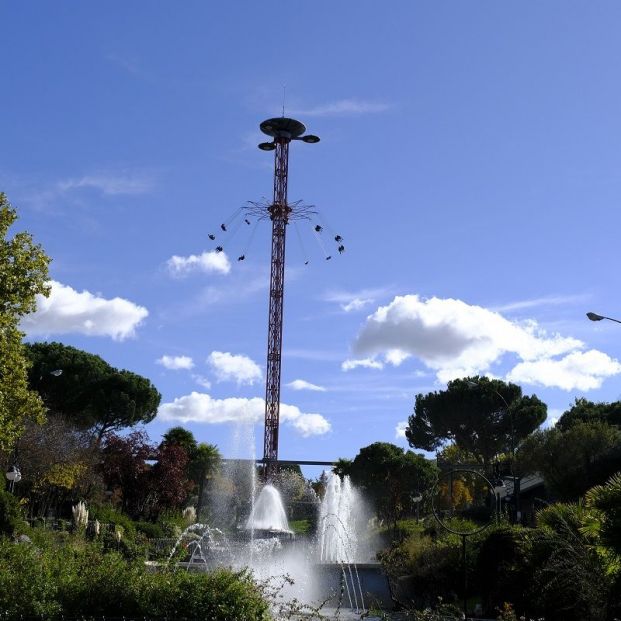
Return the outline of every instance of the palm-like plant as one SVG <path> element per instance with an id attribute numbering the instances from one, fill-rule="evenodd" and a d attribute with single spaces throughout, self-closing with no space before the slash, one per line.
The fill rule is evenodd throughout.
<path id="1" fill-rule="evenodd" d="M 592 488 L 587 492 L 585 497 L 587 506 L 591 507 L 599 512 L 600 519 L 599 534 L 603 545 L 607 546 L 618 555 L 621 555 L 621 472 L 613 475 L 605 484 L 596 486 Z"/>

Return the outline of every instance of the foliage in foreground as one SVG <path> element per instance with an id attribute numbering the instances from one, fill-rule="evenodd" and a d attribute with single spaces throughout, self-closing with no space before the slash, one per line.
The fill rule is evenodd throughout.
<path id="1" fill-rule="evenodd" d="M 115 552 L 105 553 L 95 544 L 70 545 L 42 548 L 29 544 L 17 544 L 5 539 L 0 541 L 0 609 L 8 620 L 31 616 L 42 616 L 48 619 L 57 619 L 63 616 L 93 615 L 98 616 L 144 616 L 173 618 L 184 621 L 209 619 L 219 621 L 241 620 L 260 621 L 269 619 L 268 605 L 260 590 L 247 573 L 224 570 L 202 573 L 169 570 L 149 573 L 141 562 L 128 562 Z"/>
<path id="2" fill-rule="evenodd" d="M 468 573 L 468 597 L 477 595 L 487 616 L 492 617 L 510 601 L 519 615 L 535 618 L 543 617 L 548 621 L 601 621 L 614 618 L 619 610 L 621 572 L 609 550 L 601 547 L 601 532 L 588 526 L 599 516 L 590 506 L 558 504 L 545 509 L 539 515 L 539 528 L 532 529 L 506 524 L 495 525 L 468 539 L 467 569 Z M 409 607 L 431 610 L 434 605 L 433 597 L 441 596 L 446 603 L 457 603 L 462 599 L 463 567 L 459 538 L 430 526 L 426 530 L 412 533 L 382 555 L 381 559 L 394 580 L 400 602 Z M 594 495 L 606 506 L 608 502 L 614 504 L 616 480 L 611 480 L 602 491 L 597 490 Z M 614 531 L 614 514 L 609 512 L 607 537 Z"/>

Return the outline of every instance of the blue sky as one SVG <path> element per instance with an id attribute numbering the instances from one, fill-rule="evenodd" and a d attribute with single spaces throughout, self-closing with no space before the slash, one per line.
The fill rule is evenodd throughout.
<path id="1" fill-rule="evenodd" d="M 290 228 L 284 333 L 282 458 L 325 459 L 355 455 L 359 448 L 379 439 L 404 444 L 395 428 L 410 415 L 415 394 L 443 387 L 447 379 L 469 372 L 512 379 L 547 402 L 553 419 L 580 395 L 599 401 L 621 397 L 621 330 L 617 324 L 587 322 L 586 310 L 621 317 L 618 269 L 621 138 L 619 2 L 392 2 L 386 6 L 370 1 L 265 2 L 4 3 L 0 6 L 2 90 L 0 185 L 20 212 L 19 228 L 29 229 L 52 257 L 53 296 L 24 326 L 31 338 L 58 340 L 99 354 L 113 364 L 149 376 L 163 395 L 161 414 L 147 429 L 153 438 L 181 420 L 199 438 L 232 452 L 235 420 L 260 418 L 264 374 L 269 266 L 269 225 L 260 226 L 244 263 L 235 260 L 244 248 L 244 229 L 217 258 L 207 235 L 246 201 L 271 195 L 272 155 L 258 150 L 260 121 L 280 114 L 286 84 L 286 111 L 323 139 L 318 145 L 294 144 L 291 148 L 289 197 L 315 204 L 331 229 L 344 237 L 347 252 L 326 262 L 307 225 L 300 227 L 306 254 Z M 263 448 L 261 420 L 256 426 L 257 453 Z"/>

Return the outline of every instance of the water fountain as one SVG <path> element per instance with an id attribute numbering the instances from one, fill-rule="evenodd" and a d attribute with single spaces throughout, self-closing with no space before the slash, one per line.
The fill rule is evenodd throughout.
<path id="1" fill-rule="evenodd" d="M 329 474 L 323 499 L 318 509 L 317 533 L 313 538 L 296 538 L 289 526 L 285 509 L 279 492 L 273 485 L 265 485 L 251 505 L 250 514 L 235 534 L 227 538 L 221 530 L 204 524 L 196 524 L 187 528 L 177 542 L 169 558 L 173 559 L 182 544 L 187 552 L 186 558 L 179 564 L 191 570 L 203 570 L 217 566 L 230 566 L 238 570 L 248 566 L 259 580 L 269 580 L 279 576 L 289 576 L 292 581 L 283 591 L 284 598 L 293 598 L 311 605 L 318 602 L 327 602 L 327 606 L 361 612 L 366 608 L 365 595 L 369 592 L 386 591 L 386 583 L 377 563 L 369 563 L 369 554 L 362 544 L 361 529 L 366 526 L 362 500 L 346 476 L 342 481 L 337 475 Z M 377 593 L 373 600 L 390 601 L 386 593 L 378 598 Z"/>
<path id="2" fill-rule="evenodd" d="M 267 533 L 278 537 L 284 535 L 293 535 L 293 531 L 290 530 L 286 514 L 280 494 L 274 486 L 268 484 L 263 487 L 259 495 L 253 504 L 251 513 L 246 522 L 245 529 L 252 532 L 254 536 L 259 533 Z"/>

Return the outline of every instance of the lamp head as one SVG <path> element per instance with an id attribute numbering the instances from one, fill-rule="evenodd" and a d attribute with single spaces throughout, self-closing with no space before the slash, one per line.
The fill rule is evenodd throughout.
<path id="1" fill-rule="evenodd" d="M 504 498 L 507 494 L 507 492 L 505 484 L 502 480 L 503 479 L 497 479 L 494 483 L 494 490 L 495 494 L 502 498 Z"/>
<path id="2" fill-rule="evenodd" d="M 21 473 L 18 467 L 14 465 L 9 467 L 8 471 L 6 473 L 6 479 L 12 482 L 19 482 L 21 479 Z"/>
<path id="3" fill-rule="evenodd" d="M 587 312 L 586 314 L 589 320 L 594 321 L 600 321 L 604 319 L 605 317 L 595 313 L 591 312 Z"/>
<path id="4" fill-rule="evenodd" d="M 317 143 L 321 140 L 318 136 L 314 135 L 306 135 L 301 137 L 301 140 L 307 143 L 313 144 Z"/>

